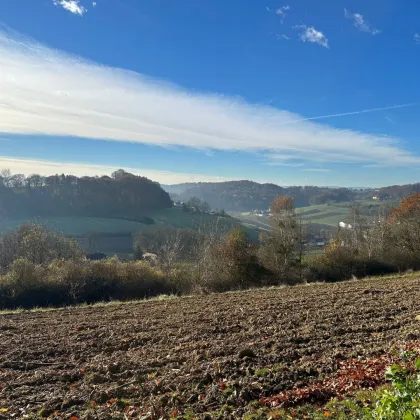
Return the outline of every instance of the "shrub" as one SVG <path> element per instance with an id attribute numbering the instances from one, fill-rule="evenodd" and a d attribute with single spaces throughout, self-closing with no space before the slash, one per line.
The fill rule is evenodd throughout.
<path id="1" fill-rule="evenodd" d="M 306 405 L 284 412 L 284 418 L 309 418 L 317 420 L 328 418 L 336 420 L 345 420 L 349 419 L 356 420 L 364 419 L 369 420 L 420 420 L 420 359 L 416 360 L 417 352 L 403 351 L 400 355 L 398 364 L 388 367 L 385 372 L 385 377 L 390 383 L 376 389 L 367 389 L 348 395 L 348 398 L 334 398 L 322 408 L 312 405 Z"/>
<path id="2" fill-rule="evenodd" d="M 144 298 L 164 294 L 169 294 L 173 293 L 173 289 L 169 282 L 160 270 L 151 266 L 147 263 L 142 261 L 132 262 L 120 263 L 117 267 L 117 271 L 119 282 L 113 298 L 121 300 Z"/>
<path id="3" fill-rule="evenodd" d="M 47 230 L 43 225 L 37 224 L 24 224 L 19 226 L 16 230 L 0 236 L 0 270 L 7 271 L 13 262 L 18 259 L 22 258 L 35 264 L 47 264 L 56 259 L 79 259 L 83 258 L 83 252 L 73 239 L 67 238 L 64 234 Z"/>
<path id="4" fill-rule="evenodd" d="M 194 278 L 196 274 L 195 265 L 191 263 L 177 263 L 173 268 L 170 273 L 168 280 L 171 289 L 173 294 L 179 295 L 188 294 L 194 292 L 195 284 Z"/>
<path id="5" fill-rule="evenodd" d="M 78 261 L 70 260 L 54 260 L 48 265 L 35 264 L 24 259 L 15 260 L 6 275 L 0 276 L 0 309 L 20 307 L 24 308 L 53 306 L 114 300 L 127 300 L 151 297 L 163 294 L 172 294 L 177 292 L 177 288 L 171 280 L 165 277 L 161 271 L 143 262 L 121 262 L 116 258 L 97 261 L 82 260 Z"/>
<path id="6" fill-rule="evenodd" d="M 371 256 L 356 247 L 343 245 L 340 236 L 326 248 L 323 254 L 310 258 L 306 258 L 305 265 L 305 277 L 307 281 L 320 281 L 333 282 L 362 277 L 388 274 L 398 272 L 399 268 L 392 259 L 383 255 L 374 254 Z"/>
<path id="7" fill-rule="evenodd" d="M 359 278 L 371 276 L 375 276 L 395 273 L 399 271 L 398 267 L 392 263 L 373 258 L 369 259 L 364 257 L 360 257 L 349 255 L 345 255 L 345 253 L 332 253 L 334 254 L 322 255 L 312 259 L 305 265 L 304 276 L 308 282 L 317 281 L 334 282 L 346 280 L 353 278 Z"/>
<path id="8" fill-rule="evenodd" d="M 65 291 L 60 284 L 48 277 L 46 266 L 37 265 L 24 259 L 20 258 L 13 262 L 8 273 L 0 278 L 0 293 L 1 295 L 0 300 L 2 307 L 26 307 L 58 305 L 65 303 Z"/>
<path id="9" fill-rule="evenodd" d="M 115 293 L 117 287 L 118 277 L 116 265 L 118 262 L 112 259 L 107 260 L 93 261 L 92 262 L 84 261 L 81 263 L 67 262 L 62 265 L 65 271 L 65 275 L 62 280 L 65 285 L 69 288 L 70 295 L 74 302 L 78 303 L 82 302 L 91 303 L 99 301 L 109 301 Z"/>
<path id="10" fill-rule="evenodd" d="M 398 420 L 413 420 L 420 419 L 420 359 L 415 361 L 415 371 L 413 372 L 401 366 L 396 364 L 388 368 L 385 375 L 387 379 L 391 381 L 393 387 L 389 390 L 384 390 L 376 406 L 372 411 L 371 418 L 375 419 Z"/>
<path id="11" fill-rule="evenodd" d="M 255 254 L 255 250 L 249 243 L 247 234 L 239 229 L 235 229 L 230 232 L 221 238 L 215 236 L 211 238 L 205 238 L 200 245 L 200 251 L 196 267 L 193 273 L 193 284 L 192 286 L 195 291 L 208 292 L 222 292 L 230 290 L 238 290 L 256 286 L 262 286 L 265 278 L 270 273 L 259 262 Z"/>

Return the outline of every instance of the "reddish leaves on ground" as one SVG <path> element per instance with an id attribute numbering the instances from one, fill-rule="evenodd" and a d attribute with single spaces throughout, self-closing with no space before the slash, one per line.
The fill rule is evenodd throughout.
<path id="1" fill-rule="evenodd" d="M 367 389 L 372 390 L 385 383 L 385 371 L 387 367 L 399 362 L 399 357 L 396 350 L 390 354 L 385 354 L 376 358 L 371 358 L 344 360 L 339 361 L 339 368 L 335 374 L 315 382 L 309 386 L 300 388 L 295 388 L 282 392 L 277 395 L 260 399 L 260 404 L 272 407 L 289 407 L 307 403 L 320 405 L 325 403 L 334 397 L 341 398 L 356 390 Z M 420 341 L 415 342 L 409 342 L 400 347 L 400 350 L 409 351 L 420 355 Z"/>

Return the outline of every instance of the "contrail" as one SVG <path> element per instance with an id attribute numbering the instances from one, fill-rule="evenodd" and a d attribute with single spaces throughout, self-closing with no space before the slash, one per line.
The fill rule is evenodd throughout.
<path id="1" fill-rule="evenodd" d="M 420 104 L 420 103 L 416 102 L 418 103 L 413 103 L 398 105 L 391 106 L 379 108 L 365 109 L 365 110 L 350 112 L 320 116 L 306 118 L 288 121 L 281 124 L 280 125 L 290 124 L 305 121 L 323 119 L 336 117 L 354 115 L 374 112 L 401 108 L 412 107 Z"/>

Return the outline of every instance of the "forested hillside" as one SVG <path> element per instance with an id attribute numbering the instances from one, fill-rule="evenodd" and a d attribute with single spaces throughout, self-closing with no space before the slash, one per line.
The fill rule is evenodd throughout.
<path id="1" fill-rule="evenodd" d="M 398 185 L 390 186 L 381 188 L 376 190 L 375 194 L 382 200 L 395 199 L 401 199 L 406 197 L 411 194 L 420 192 L 420 183 L 414 183 L 416 184 Z"/>
<path id="2" fill-rule="evenodd" d="M 168 208 L 172 207 L 172 201 L 168 193 L 163 190 L 159 184 L 146 178 L 128 173 L 119 169 L 110 176 L 92 177 L 79 177 L 68 175 L 57 175 L 45 177 L 36 174 L 26 177 L 19 174 L 13 175 L 8 171 L 1 171 L 0 176 L 0 214 L 6 217 L 63 216 L 121 217 L 135 217 L 143 212 Z"/>
<path id="3" fill-rule="evenodd" d="M 372 198 L 372 190 L 357 190 L 345 188 L 331 188 L 310 186 L 302 187 L 283 187 L 273 184 L 262 184 L 250 181 L 228 181 L 230 182 L 212 183 L 181 184 L 177 185 L 164 186 L 165 190 L 169 192 L 173 199 L 178 199 L 183 201 L 194 196 L 206 201 L 214 208 L 222 208 L 228 211 L 249 211 L 253 209 L 267 209 L 274 198 L 280 195 L 294 196 L 296 207 L 303 207 L 313 205 L 324 204 L 330 202 L 345 202 L 354 200 Z"/>
<path id="4" fill-rule="evenodd" d="M 267 209 L 272 200 L 279 195 L 286 195 L 294 197 L 296 207 L 303 207 L 333 203 L 339 203 L 363 200 L 371 200 L 374 196 L 381 201 L 399 200 L 415 192 L 420 192 L 420 183 L 398 186 L 392 186 L 375 189 L 335 188 L 310 186 L 299 186 L 283 187 L 273 184 L 262 184 L 250 181 L 230 181 L 217 183 L 189 183 L 163 186 L 173 199 L 184 201 L 192 197 L 197 197 L 208 202 L 214 208 L 222 208 L 228 211 L 248 211 L 256 209 Z"/>

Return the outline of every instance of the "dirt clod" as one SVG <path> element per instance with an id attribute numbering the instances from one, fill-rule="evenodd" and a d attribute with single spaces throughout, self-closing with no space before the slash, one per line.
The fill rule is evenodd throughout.
<path id="1" fill-rule="evenodd" d="M 255 353 L 252 349 L 248 348 L 244 348 L 246 349 L 243 349 L 239 352 L 238 357 L 242 359 L 247 358 L 255 358 L 257 357 Z"/>

